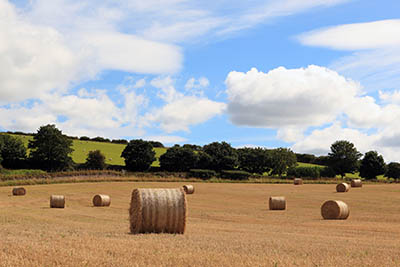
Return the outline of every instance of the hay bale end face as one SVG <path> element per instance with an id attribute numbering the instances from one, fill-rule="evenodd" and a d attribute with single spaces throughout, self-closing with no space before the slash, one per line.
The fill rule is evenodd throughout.
<path id="1" fill-rule="evenodd" d="M 324 203 L 321 207 L 321 214 L 324 219 L 347 219 L 350 213 L 347 204 L 342 201 L 336 200 L 329 200 Z"/>
<path id="2" fill-rule="evenodd" d="M 303 180 L 300 178 L 295 178 L 294 181 L 294 185 L 302 185 L 303 184 Z"/>
<path id="3" fill-rule="evenodd" d="M 353 179 L 351 182 L 351 187 L 362 187 L 362 183 L 361 179 Z"/>
<path id="4" fill-rule="evenodd" d="M 25 188 L 21 187 L 17 187 L 19 188 L 13 188 L 12 193 L 15 196 L 22 196 L 26 194 L 26 192 Z"/>
<path id="5" fill-rule="evenodd" d="M 50 208 L 64 208 L 65 206 L 65 196 L 61 195 L 51 195 L 50 198 Z"/>
<path id="6" fill-rule="evenodd" d="M 134 189 L 132 193 L 129 213 L 130 217 L 130 229 L 132 234 L 147 233 L 166 233 L 183 234 L 186 226 L 187 207 L 186 200 L 186 194 L 182 188 L 177 188 L 175 189 Z"/>
<path id="7" fill-rule="evenodd" d="M 348 192 L 350 188 L 350 185 L 346 183 L 341 183 L 336 186 L 336 191 L 339 192 Z"/>
<path id="8" fill-rule="evenodd" d="M 193 194 L 195 189 L 194 190 L 194 186 L 192 185 L 184 185 L 183 188 L 186 194 Z"/>
<path id="9" fill-rule="evenodd" d="M 269 209 L 272 210 L 285 210 L 286 208 L 286 201 L 285 197 L 280 196 L 278 197 L 270 197 L 269 200 Z"/>
<path id="10" fill-rule="evenodd" d="M 93 205 L 99 207 L 106 206 L 110 206 L 111 202 L 111 200 L 110 196 L 102 194 L 98 194 L 93 197 Z"/>

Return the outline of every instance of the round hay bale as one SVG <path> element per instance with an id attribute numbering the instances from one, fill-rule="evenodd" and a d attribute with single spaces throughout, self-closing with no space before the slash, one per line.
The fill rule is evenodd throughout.
<path id="1" fill-rule="evenodd" d="M 22 187 L 17 187 L 19 188 L 13 188 L 12 193 L 13 195 L 18 196 L 22 196 L 26 194 L 26 189 Z"/>
<path id="2" fill-rule="evenodd" d="M 174 189 L 134 189 L 132 193 L 129 213 L 130 217 L 130 230 L 132 234 L 145 233 L 170 233 L 183 234 L 185 230 L 187 213 L 186 194 L 182 188 L 178 188 Z"/>
<path id="3" fill-rule="evenodd" d="M 194 190 L 194 186 L 192 185 L 184 185 L 183 188 L 186 194 L 193 194 L 195 189 Z"/>
<path id="4" fill-rule="evenodd" d="M 277 196 L 279 197 L 270 197 L 269 200 L 269 209 L 272 210 L 285 210 L 286 208 L 286 202 L 285 197 L 281 196 Z"/>
<path id="5" fill-rule="evenodd" d="M 303 184 L 303 180 L 300 178 L 294 178 L 294 185 L 302 185 Z"/>
<path id="6" fill-rule="evenodd" d="M 351 182 L 351 187 L 362 187 L 362 183 L 361 179 L 353 179 Z"/>
<path id="7" fill-rule="evenodd" d="M 324 219 L 347 219 L 350 213 L 347 204 L 342 201 L 336 200 L 329 200 L 324 203 L 321 207 L 321 214 Z"/>
<path id="8" fill-rule="evenodd" d="M 111 200 L 110 196 L 102 194 L 98 194 L 93 197 L 93 205 L 96 206 L 110 206 L 111 202 Z"/>
<path id="9" fill-rule="evenodd" d="M 61 195 L 51 195 L 50 198 L 50 208 L 64 208 L 65 206 L 65 196 Z"/>
<path id="10" fill-rule="evenodd" d="M 337 184 L 336 189 L 337 192 L 348 192 L 350 188 L 350 185 L 346 183 L 339 183 L 341 184 Z"/>

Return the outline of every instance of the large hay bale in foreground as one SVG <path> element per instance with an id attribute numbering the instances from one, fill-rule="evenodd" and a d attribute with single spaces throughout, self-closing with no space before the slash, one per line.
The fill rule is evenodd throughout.
<path id="1" fill-rule="evenodd" d="M 351 187 L 362 187 L 362 183 L 361 179 L 353 179 L 351 182 Z"/>
<path id="2" fill-rule="evenodd" d="M 281 196 L 277 196 L 279 197 L 270 197 L 269 200 L 269 209 L 272 210 L 285 210 L 286 208 L 286 202 L 285 197 Z"/>
<path id="3" fill-rule="evenodd" d="M 186 194 L 193 194 L 195 189 L 194 190 L 194 186 L 192 185 L 184 185 L 183 188 Z"/>
<path id="4" fill-rule="evenodd" d="M 21 187 L 17 187 L 19 188 L 13 188 L 12 193 L 13 195 L 18 196 L 22 196 L 26 194 L 26 192 L 25 188 Z"/>
<path id="5" fill-rule="evenodd" d="M 294 178 L 294 185 L 302 185 L 303 184 L 303 180 L 300 178 Z"/>
<path id="6" fill-rule="evenodd" d="M 349 209 L 347 205 L 347 204 L 342 201 L 336 200 L 329 200 L 324 203 L 321 207 L 321 214 L 324 219 L 347 219 L 349 215 Z"/>
<path id="7" fill-rule="evenodd" d="M 50 208 L 64 208 L 65 206 L 65 196 L 61 195 L 51 195 L 50 198 Z"/>
<path id="8" fill-rule="evenodd" d="M 348 192 L 350 188 L 350 185 L 346 183 L 341 183 L 336 186 L 336 191 L 339 192 Z"/>
<path id="9" fill-rule="evenodd" d="M 184 191 L 181 187 L 176 189 L 134 189 L 132 193 L 129 213 L 130 215 L 130 229 L 132 234 L 145 233 L 172 233 L 183 234 L 185 230 L 187 211 L 186 196 Z"/>
<path id="10" fill-rule="evenodd" d="M 93 205 L 96 206 L 110 206 L 111 202 L 111 200 L 110 196 L 102 194 L 98 194 L 93 197 Z"/>

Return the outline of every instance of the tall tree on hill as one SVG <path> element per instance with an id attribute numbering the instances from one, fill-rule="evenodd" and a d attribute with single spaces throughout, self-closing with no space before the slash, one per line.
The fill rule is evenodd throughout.
<path id="1" fill-rule="evenodd" d="M 252 148 L 244 147 L 246 148 L 237 149 L 238 154 L 239 158 L 239 168 L 248 172 L 253 173 L 263 174 L 265 172 L 269 172 L 271 169 L 271 159 L 269 151 L 265 149 L 261 148 Z"/>
<path id="2" fill-rule="evenodd" d="M 126 168 L 131 171 L 145 171 L 149 169 L 152 163 L 152 162 L 156 160 L 152 145 L 147 141 L 140 139 L 135 140 L 131 140 L 122 152 L 121 157 L 123 157 L 125 161 Z"/>
<path id="3" fill-rule="evenodd" d="M 168 149 L 164 154 L 160 156 L 160 166 L 163 170 L 170 171 L 188 171 L 196 167 L 198 160 L 198 156 L 191 148 L 187 147 L 174 146 Z"/>
<path id="4" fill-rule="evenodd" d="M 208 154 L 211 158 L 210 166 L 209 168 L 217 171 L 224 170 L 231 170 L 238 166 L 238 155 L 235 149 L 231 147 L 231 145 L 225 142 L 213 142 L 203 147 L 203 151 Z"/>
<path id="5" fill-rule="evenodd" d="M 0 134 L 0 141 L 2 145 L 0 149 L 0 153 L 3 160 L 1 165 L 5 168 L 11 169 L 24 168 L 25 166 L 27 155 L 27 150 L 23 143 L 19 138 L 6 134 Z"/>
<path id="6" fill-rule="evenodd" d="M 386 166 L 383 157 L 380 155 L 375 151 L 370 151 L 366 153 L 365 153 L 364 157 L 361 162 L 360 169 L 360 176 L 367 179 L 376 179 L 377 176 L 385 173 L 386 169 Z"/>
<path id="7" fill-rule="evenodd" d="M 297 161 L 295 153 L 290 150 L 291 149 L 285 148 L 278 148 L 269 151 L 270 155 L 271 161 L 272 174 L 276 174 L 280 176 L 284 173 L 290 168 L 296 166 Z"/>
<path id="8" fill-rule="evenodd" d="M 328 163 L 330 167 L 334 170 L 336 174 L 342 175 L 342 179 L 345 175 L 345 173 L 353 173 L 358 170 L 359 166 L 359 159 L 361 158 L 362 154 L 355 148 L 354 144 L 348 141 L 344 140 L 339 140 L 341 141 L 337 141 L 331 145 L 331 151 L 328 155 L 329 159 Z"/>
<path id="9" fill-rule="evenodd" d="M 90 151 L 87 156 L 85 164 L 84 163 L 85 168 L 92 170 L 103 170 L 106 168 L 105 157 L 101 152 L 100 150 L 96 150 L 94 151 Z"/>
<path id="10" fill-rule="evenodd" d="M 400 163 L 396 162 L 392 162 L 387 165 L 387 170 L 385 174 L 385 177 L 391 178 L 398 179 L 400 178 Z"/>
<path id="11" fill-rule="evenodd" d="M 73 151 L 72 147 L 72 140 L 67 137 L 54 125 L 41 126 L 33 138 L 29 143 L 28 148 L 31 149 L 30 153 L 29 158 L 34 165 L 35 166 L 41 169 L 49 171 L 62 171 L 71 168 L 73 162 L 70 155 Z"/>

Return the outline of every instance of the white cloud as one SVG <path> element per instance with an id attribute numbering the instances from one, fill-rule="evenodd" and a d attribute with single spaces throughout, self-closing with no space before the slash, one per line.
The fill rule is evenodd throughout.
<path id="1" fill-rule="evenodd" d="M 145 136 L 144 138 L 145 140 L 158 141 L 164 144 L 175 144 L 184 142 L 188 139 L 178 136 L 167 135 L 163 135 L 161 136 Z"/>
<path id="2" fill-rule="evenodd" d="M 340 25 L 308 32 L 301 34 L 298 38 L 302 44 L 307 45 L 325 47 L 337 50 L 346 50 L 353 51 L 352 55 L 345 56 L 336 60 L 329 67 L 346 76 L 359 81 L 366 86 L 367 91 L 375 91 L 385 89 L 394 89 L 400 87 L 400 19 L 393 19 L 361 23 Z"/>
<path id="3" fill-rule="evenodd" d="M 186 90 L 198 89 L 202 89 L 208 87 L 209 85 L 209 80 L 205 77 L 201 77 L 197 79 L 196 79 L 193 77 L 186 82 L 185 87 Z"/>
<path id="4" fill-rule="evenodd" d="M 293 134 L 293 129 L 298 128 L 304 129 L 311 126 L 318 126 L 334 120 L 350 104 L 352 99 L 360 93 L 360 86 L 356 82 L 346 79 L 335 72 L 326 68 L 312 65 L 306 68 L 294 69 L 278 68 L 265 73 L 261 72 L 254 68 L 246 73 L 231 71 L 226 78 L 227 93 L 229 101 L 228 106 L 228 113 L 232 122 L 238 125 L 273 128 L 290 128 Z M 300 135 L 297 130 L 296 136 Z"/>

